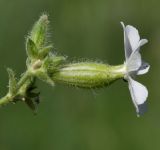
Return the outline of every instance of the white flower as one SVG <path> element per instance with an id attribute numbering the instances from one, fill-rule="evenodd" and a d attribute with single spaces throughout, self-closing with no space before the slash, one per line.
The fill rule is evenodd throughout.
<path id="1" fill-rule="evenodd" d="M 149 64 L 142 61 L 140 53 L 140 47 L 147 43 L 148 41 L 145 39 L 141 39 L 140 41 L 140 37 L 137 29 L 132 26 L 129 25 L 125 26 L 123 22 L 121 22 L 124 32 L 124 37 L 125 55 L 125 63 L 126 71 L 124 79 L 128 81 L 128 83 L 130 92 L 132 100 L 136 108 L 136 111 L 138 116 L 144 113 L 144 112 L 146 108 L 146 103 L 145 103 L 148 96 L 148 91 L 146 87 L 133 79 L 132 77 L 136 75 L 139 75 L 147 73 L 150 67 Z"/>

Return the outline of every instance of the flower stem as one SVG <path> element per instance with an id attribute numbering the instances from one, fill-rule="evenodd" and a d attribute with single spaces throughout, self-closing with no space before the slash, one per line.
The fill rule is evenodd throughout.
<path id="1" fill-rule="evenodd" d="M 21 87 L 21 85 L 22 87 L 24 83 L 29 79 L 31 75 L 29 71 L 27 70 L 22 76 L 18 83 L 17 88 L 18 91 Z"/>
<path id="2" fill-rule="evenodd" d="M 32 81 L 28 79 L 32 78 L 31 77 L 31 75 L 29 71 L 28 70 L 24 73 L 23 74 L 20 79 L 18 83 L 17 84 L 17 93 L 15 94 L 14 95 L 8 92 L 5 96 L 0 99 L 0 106 L 5 105 L 11 102 L 14 102 L 14 97 L 18 95 L 20 93 L 25 93 L 26 89 L 30 84 Z M 27 87 L 26 85 L 24 89 L 23 87 L 26 83 L 27 81 Z"/>
<path id="3" fill-rule="evenodd" d="M 7 95 L 1 98 L 0 101 L 0 106 L 8 104 L 11 100 L 11 98 L 8 93 Z"/>

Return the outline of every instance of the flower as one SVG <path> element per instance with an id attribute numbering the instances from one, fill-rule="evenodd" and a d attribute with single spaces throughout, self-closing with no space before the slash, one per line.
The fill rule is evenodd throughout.
<path id="1" fill-rule="evenodd" d="M 147 63 L 143 61 L 142 61 L 140 53 L 140 47 L 147 43 L 148 41 L 145 39 L 141 39 L 140 41 L 140 37 L 137 29 L 132 26 L 129 25 L 125 26 L 123 22 L 121 22 L 124 32 L 124 38 L 125 56 L 125 69 L 126 67 L 125 75 L 124 79 L 128 81 L 129 90 L 130 92 L 133 103 L 136 109 L 137 114 L 138 116 L 142 114 L 146 111 L 146 100 L 148 96 L 148 91 L 146 87 L 133 79 L 135 75 L 141 75 L 147 73 L 150 67 L 151 66 Z"/>

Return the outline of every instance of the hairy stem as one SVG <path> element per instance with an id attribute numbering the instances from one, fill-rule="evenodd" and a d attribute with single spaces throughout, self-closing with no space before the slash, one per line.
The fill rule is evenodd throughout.
<path id="1" fill-rule="evenodd" d="M 22 88 L 25 83 L 26 85 L 26 82 L 28 82 L 27 85 L 28 85 L 28 87 L 31 82 L 31 80 L 29 80 L 31 77 L 31 75 L 29 71 L 27 70 L 21 77 L 17 85 L 17 93 L 14 95 L 12 95 L 12 94 L 8 92 L 5 96 L 0 99 L 0 106 L 5 105 L 11 102 L 14 102 L 14 98 L 19 92 L 24 93 L 25 92 L 27 87 L 26 86 L 24 90 L 24 87 L 22 91 L 21 88 Z"/>
<path id="2" fill-rule="evenodd" d="M 0 106 L 8 104 L 12 99 L 11 95 L 7 94 L 7 95 L 1 98 L 0 101 Z"/>
<path id="3" fill-rule="evenodd" d="M 31 76 L 31 73 L 27 70 L 22 76 L 18 83 L 17 88 L 18 91 L 24 84 Z"/>

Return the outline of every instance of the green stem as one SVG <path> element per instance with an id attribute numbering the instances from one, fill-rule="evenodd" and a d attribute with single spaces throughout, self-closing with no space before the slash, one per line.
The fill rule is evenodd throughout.
<path id="1" fill-rule="evenodd" d="M 8 93 L 7 95 L 1 98 L 0 101 L 0 106 L 5 105 L 11 101 L 11 95 L 10 97 Z"/>
<path id="2" fill-rule="evenodd" d="M 26 82 L 27 80 L 27 83 L 29 78 L 30 80 L 31 75 L 29 71 L 27 70 L 22 76 L 17 85 L 17 90 L 18 92 L 21 88 Z M 14 97 L 17 95 L 12 95 L 9 93 L 8 92 L 5 96 L 0 99 L 0 106 L 5 105 L 9 103 L 14 101 Z"/>
<path id="3" fill-rule="evenodd" d="M 24 83 L 31 77 L 31 73 L 28 71 L 26 71 L 22 76 L 18 83 L 17 88 L 18 91 Z"/>

